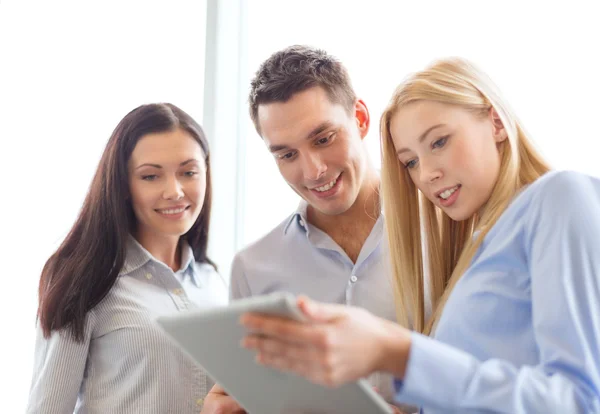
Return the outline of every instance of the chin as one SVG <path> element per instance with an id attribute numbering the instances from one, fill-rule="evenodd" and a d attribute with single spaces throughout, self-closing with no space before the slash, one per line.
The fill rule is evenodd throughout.
<path id="1" fill-rule="evenodd" d="M 474 214 L 468 212 L 462 211 L 455 211 L 451 212 L 445 211 L 446 215 L 447 215 L 453 220 L 459 222 L 464 221 L 470 219 L 473 215 Z"/>
<path id="2" fill-rule="evenodd" d="M 177 226 L 173 226 L 168 228 L 164 228 L 159 231 L 165 235 L 171 236 L 175 236 L 179 237 L 187 233 L 191 228 L 193 223 L 192 224 L 183 226 L 184 225 Z"/>

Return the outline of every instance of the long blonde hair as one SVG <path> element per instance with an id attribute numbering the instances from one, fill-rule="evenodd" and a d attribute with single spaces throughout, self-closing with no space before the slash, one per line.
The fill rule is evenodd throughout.
<path id="1" fill-rule="evenodd" d="M 440 316 L 447 299 L 454 286 L 469 266 L 484 237 L 499 218 L 520 188 L 534 181 L 548 171 L 549 167 L 535 149 L 520 123 L 503 100 L 492 81 L 481 71 L 468 61 L 460 58 L 447 58 L 436 62 L 425 69 L 412 75 L 397 87 L 381 118 L 382 164 L 382 192 L 390 252 L 398 321 L 405 326 L 409 326 L 419 332 L 430 334 Z M 458 106 L 477 114 L 487 114 L 491 108 L 495 108 L 509 137 L 503 143 L 499 176 L 491 195 L 481 216 L 458 222 L 451 219 L 420 193 L 412 181 L 406 169 L 398 160 L 390 131 L 390 122 L 394 114 L 407 104 L 425 100 Z M 425 299 L 422 231 L 426 238 L 430 296 L 433 314 L 429 321 L 425 320 Z M 474 230 L 481 231 L 474 240 Z"/>

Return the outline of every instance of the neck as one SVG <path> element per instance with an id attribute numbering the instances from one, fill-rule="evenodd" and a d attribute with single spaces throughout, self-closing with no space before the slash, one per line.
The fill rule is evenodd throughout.
<path id="1" fill-rule="evenodd" d="M 171 236 L 159 235 L 138 230 L 134 235 L 137 241 L 155 258 L 166 265 L 174 271 L 179 270 L 181 257 L 179 241 L 180 237 L 178 236 Z"/>
<path id="2" fill-rule="evenodd" d="M 342 213 L 335 215 L 326 215 L 315 209 L 309 205 L 307 211 L 307 218 L 309 222 L 331 236 L 339 229 L 361 227 L 367 225 L 371 228 L 377 220 L 381 212 L 381 207 L 379 193 L 380 179 L 375 171 L 371 171 L 364 181 L 357 197 L 355 201 L 349 209 Z"/>

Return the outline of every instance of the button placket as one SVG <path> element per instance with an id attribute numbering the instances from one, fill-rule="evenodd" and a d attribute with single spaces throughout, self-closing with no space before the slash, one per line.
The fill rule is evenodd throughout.
<path id="1" fill-rule="evenodd" d="M 147 279 L 155 279 L 159 281 L 164 288 L 166 292 L 172 300 L 177 310 L 184 310 L 189 308 L 190 302 L 185 291 L 177 280 L 174 274 L 167 274 L 165 270 L 159 269 L 154 269 L 154 274 L 149 273 L 145 274 Z M 148 274 L 149 274 L 153 277 L 148 278 Z"/>
<path id="2" fill-rule="evenodd" d="M 172 297 L 176 305 L 180 310 L 184 309 L 188 309 L 190 306 L 190 301 L 186 294 L 184 289 L 182 288 L 175 288 L 170 291 Z"/>
<path id="3" fill-rule="evenodd" d="M 209 389 L 207 381 L 207 377 L 203 370 L 196 366 L 193 366 L 193 382 L 194 384 L 193 391 L 196 396 L 203 396 L 208 393 Z M 201 408 L 203 406 L 204 400 L 203 398 L 197 398 L 195 402 L 197 406 Z"/>
<path id="4" fill-rule="evenodd" d="M 346 304 L 348 305 L 352 305 L 352 301 L 354 288 L 355 284 L 358 280 L 358 278 L 354 272 L 356 268 L 353 268 L 352 271 L 351 275 L 348 281 L 346 289 Z"/>
<path id="5" fill-rule="evenodd" d="M 346 298 L 346 305 L 351 305 L 352 303 L 353 292 L 352 287 L 353 287 L 351 283 L 348 283 L 347 285 L 345 294 Z"/>

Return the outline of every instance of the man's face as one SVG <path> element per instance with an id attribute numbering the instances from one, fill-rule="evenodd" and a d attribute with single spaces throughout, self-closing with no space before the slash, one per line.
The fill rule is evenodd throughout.
<path id="1" fill-rule="evenodd" d="M 294 191 L 307 201 L 313 208 L 326 215 L 337 215 L 346 212 L 355 202 L 365 180 L 367 169 L 367 158 L 362 139 L 366 136 L 369 126 L 369 113 L 363 102 L 358 100 L 350 112 L 340 104 L 331 102 L 325 90 L 320 87 L 313 87 L 295 95 L 285 103 L 277 102 L 261 105 L 258 109 L 258 120 L 263 139 L 275 158 L 282 176 Z"/>

